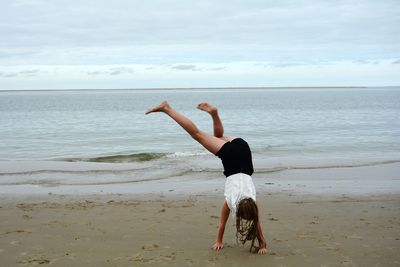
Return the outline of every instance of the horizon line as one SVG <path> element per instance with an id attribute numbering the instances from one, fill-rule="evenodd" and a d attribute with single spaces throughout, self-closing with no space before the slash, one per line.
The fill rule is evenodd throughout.
<path id="1" fill-rule="evenodd" d="M 389 86 L 244 86 L 236 87 L 232 86 L 212 87 L 160 87 L 138 88 L 85 88 L 53 89 L 0 89 L 0 92 L 7 92 L 22 91 L 20 92 L 29 91 L 90 91 L 95 90 L 99 91 L 101 90 L 108 91 L 115 90 L 120 91 L 125 90 L 127 91 L 132 90 L 192 90 L 221 89 L 256 89 L 254 90 L 261 89 L 323 89 L 321 88 L 335 89 L 358 88 L 358 89 L 375 88 L 381 88 L 400 87 L 400 85 L 391 85 Z"/>

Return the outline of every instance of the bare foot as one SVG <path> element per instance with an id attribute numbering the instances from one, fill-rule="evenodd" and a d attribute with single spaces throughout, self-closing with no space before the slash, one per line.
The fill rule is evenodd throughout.
<path id="1" fill-rule="evenodd" d="M 158 105 L 151 108 L 145 113 L 146 115 L 153 112 L 165 112 L 166 109 L 170 107 L 167 101 L 163 101 L 162 103 Z"/>
<path id="2" fill-rule="evenodd" d="M 218 112 L 217 108 L 208 103 L 201 103 L 199 104 L 198 104 L 197 108 L 206 112 L 212 115 L 217 113 Z"/>

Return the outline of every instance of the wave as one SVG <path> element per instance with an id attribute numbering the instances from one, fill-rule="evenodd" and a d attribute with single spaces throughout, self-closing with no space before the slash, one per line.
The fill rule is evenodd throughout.
<path id="1" fill-rule="evenodd" d="M 193 151 L 189 152 L 175 152 L 171 154 L 166 155 L 166 157 L 171 158 L 189 157 L 202 156 L 206 155 L 210 155 L 210 153 L 205 151 Z"/>
<path id="2" fill-rule="evenodd" d="M 22 181 L 6 182 L 0 183 L 0 185 L 4 186 L 27 185 L 38 185 L 50 187 L 61 186 L 66 186 L 64 185 L 73 186 L 79 186 L 102 185 L 125 184 L 156 181 L 169 179 L 172 177 L 183 176 L 186 174 L 190 173 L 190 170 L 182 170 L 173 173 L 152 177 L 143 178 L 135 179 L 128 179 L 105 181 L 88 181 L 74 182 L 66 180 L 54 179 L 45 179 L 47 178 L 42 179 L 38 178 L 39 179 L 26 180 Z"/>
<path id="3" fill-rule="evenodd" d="M 288 170 L 307 170 L 322 169 L 343 168 L 352 168 L 363 167 L 376 166 L 389 164 L 400 163 L 400 160 L 388 160 L 386 161 L 377 161 L 364 163 L 344 164 L 337 164 L 314 166 L 284 166 L 269 168 L 259 168 L 254 172 L 259 173 L 263 173 L 276 172 Z"/>
<path id="4" fill-rule="evenodd" d="M 120 163 L 141 162 L 150 161 L 158 159 L 163 157 L 167 155 L 167 153 L 136 153 L 132 154 L 125 154 L 127 155 L 121 154 L 114 155 L 89 158 L 75 158 L 65 159 L 65 161 L 72 162 L 81 162 L 79 161 L 87 162 L 91 162 L 112 163 Z"/>
<path id="5" fill-rule="evenodd" d="M 117 154 L 113 155 L 103 156 L 88 158 L 71 158 L 61 159 L 62 161 L 73 162 L 87 162 L 110 163 L 122 163 L 141 162 L 145 162 L 155 160 L 162 158 L 173 158 L 192 157 L 208 155 L 209 153 L 205 151 L 187 151 L 185 152 L 164 153 L 158 152 L 148 152 L 129 154 Z"/>
<path id="6" fill-rule="evenodd" d="M 65 174 L 89 174 L 94 173 L 94 174 L 98 173 L 99 174 L 109 174 L 129 172 L 134 172 L 143 170 L 148 168 L 144 168 L 140 169 L 137 168 L 133 169 L 124 169 L 120 170 L 116 169 L 104 169 L 74 170 L 42 170 L 26 171 L 12 172 L 8 172 L 0 173 L 0 176 L 15 175 L 26 175 L 45 174 L 58 174 L 56 173 Z"/>
<path id="7" fill-rule="evenodd" d="M 60 169 L 45 169 L 9 172 L 0 172 L 0 176 L 30 175 L 45 174 L 84 174 L 119 174 L 126 173 L 151 172 L 155 170 L 151 167 L 138 168 L 110 169 L 92 169 L 82 170 Z M 268 173 L 279 172 L 289 170 L 309 170 L 324 169 L 347 168 L 351 168 L 375 166 L 383 165 L 400 163 L 400 160 L 388 160 L 386 161 L 377 161 L 364 163 L 346 164 L 337 164 L 314 166 L 282 166 L 259 168 L 255 168 L 255 173 Z M 179 170 L 179 175 L 173 172 L 166 176 L 171 177 L 192 173 L 221 173 L 223 172 L 222 168 L 192 167 L 187 166 Z M 159 166 L 158 165 L 157 170 L 168 169 L 170 165 L 168 164 L 163 167 Z"/>

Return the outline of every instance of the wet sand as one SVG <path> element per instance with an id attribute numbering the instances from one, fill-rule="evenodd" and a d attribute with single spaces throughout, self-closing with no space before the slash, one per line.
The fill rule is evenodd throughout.
<path id="1" fill-rule="evenodd" d="M 225 248 L 217 253 L 210 249 L 216 237 L 220 207 L 222 203 L 222 195 L 167 195 L 161 194 L 133 195 L 106 195 L 66 196 L 53 194 L 45 196 L 2 198 L 0 210 L 0 257 L 2 266 L 31 266 L 35 265 L 52 266 L 400 266 L 400 196 L 396 194 L 362 195 L 342 195 L 330 196 L 323 194 L 302 194 L 279 192 L 263 192 L 258 195 L 262 219 L 269 248 L 267 255 L 260 256 L 249 252 L 249 244 L 241 245 L 236 243 L 234 222 L 231 217 L 228 222 L 224 240 Z"/>

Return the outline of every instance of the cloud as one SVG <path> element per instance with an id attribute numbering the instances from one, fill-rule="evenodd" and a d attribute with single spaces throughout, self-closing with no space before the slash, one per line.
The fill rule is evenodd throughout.
<path id="1" fill-rule="evenodd" d="M 149 65 L 118 65 L 114 67 L 94 65 L 82 65 L 78 66 L 64 65 L 53 66 L 49 65 L 38 66 L 37 75 L 33 78 L 27 75 L 34 68 L 28 67 L 0 67 L 0 89 L 53 89 L 74 88 L 78 89 L 87 88 L 155 88 L 200 87 L 271 86 L 385 86 L 400 85 L 400 64 L 392 64 L 393 59 L 371 64 L 367 64 L 351 61 L 341 61 L 324 63 L 302 64 L 280 67 L 268 62 L 253 62 L 207 63 L 177 64 L 178 65 L 193 65 L 198 71 L 184 71 L 171 68 L 171 65 L 161 65 L 157 64 Z M 119 70 L 126 74 L 111 75 L 111 72 Z M 134 69 L 134 76 L 130 71 Z"/>
<path id="2" fill-rule="evenodd" d="M 101 75 L 106 73 L 108 72 L 100 71 L 86 71 L 85 73 L 88 75 Z"/>
<path id="3" fill-rule="evenodd" d="M 190 71 L 197 71 L 199 70 L 197 66 L 192 64 L 179 64 L 181 65 L 177 65 L 171 66 L 171 69 L 175 70 Z"/>
<path id="4" fill-rule="evenodd" d="M 28 70 L 23 70 L 15 72 L 5 72 L 1 71 L 0 73 L 0 77 L 6 78 L 23 77 L 32 77 L 37 75 L 40 71 L 39 69 L 26 69 Z"/>
<path id="5" fill-rule="evenodd" d="M 211 64 L 204 63 L 200 64 L 177 64 L 170 67 L 171 70 L 180 71 L 191 71 L 210 72 L 217 72 L 221 71 L 226 70 L 226 66 L 225 65 L 217 64 Z"/>
<path id="6" fill-rule="evenodd" d="M 36 75 L 39 71 L 38 69 L 29 69 L 31 70 L 26 70 L 19 72 L 19 75 L 23 75 L 30 76 Z"/>
<path id="7" fill-rule="evenodd" d="M 116 75 L 125 74 L 129 74 L 134 73 L 133 69 L 126 67 L 113 67 L 115 68 L 110 68 L 110 75 Z"/>
<path id="8" fill-rule="evenodd" d="M 47 1 L 26 1 L 4 0 L 0 12 L 0 34 L 3 38 L 0 47 L 0 53 L 7 64 L 124 64 L 159 62 L 163 64 L 175 64 L 179 62 L 208 62 L 266 60 L 286 61 L 291 60 L 304 60 L 312 57 L 327 60 L 338 60 L 393 58 L 395 53 L 399 53 L 400 31 L 400 1 L 336 1 L 332 2 L 320 0 L 310 1 L 232 1 L 224 0 L 184 1 L 172 0 L 167 3 L 163 1 L 136 1 L 116 0 L 112 2 L 104 0 L 73 2 L 65 0 Z"/>
<path id="9" fill-rule="evenodd" d="M 226 70 L 226 67 L 220 67 L 222 66 L 218 67 L 213 67 L 206 69 L 209 71 L 221 71 Z"/>
<path id="10" fill-rule="evenodd" d="M 85 73 L 85 74 L 93 76 L 98 75 L 108 75 L 113 76 L 118 75 L 129 74 L 133 74 L 134 72 L 134 70 L 132 68 L 128 67 L 113 67 L 105 70 L 96 70 L 94 71 L 86 70 L 82 72 Z"/>

